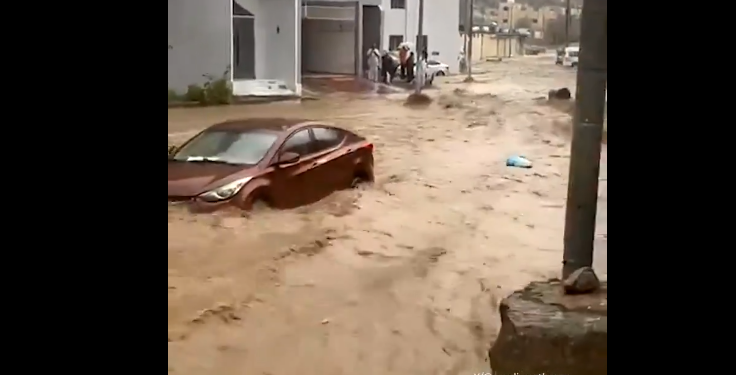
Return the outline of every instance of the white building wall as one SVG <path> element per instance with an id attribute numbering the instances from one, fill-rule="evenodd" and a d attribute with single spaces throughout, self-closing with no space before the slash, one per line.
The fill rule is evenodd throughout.
<path id="1" fill-rule="evenodd" d="M 231 50 L 232 46 L 231 27 L 231 0 L 168 0 L 168 43 L 172 48 L 168 50 L 168 88 L 181 93 L 186 91 L 188 85 L 195 84 L 201 85 L 207 81 L 202 74 L 210 74 L 217 77 L 221 76 L 231 63 Z"/>
<path id="2" fill-rule="evenodd" d="M 289 88 L 299 94 L 301 93 L 301 85 L 298 81 L 299 72 L 298 45 L 301 41 L 301 35 L 299 15 L 300 0 L 248 0 L 259 2 L 259 12 L 252 11 L 256 16 L 256 47 L 257 51 L 256 68 L 256 79 L 270 79 L 283 80 Z"/>
<path id="3" fill-rule="evenodd" d="M 219 78 L 232 64 L 232 0 L 168 0 L 168 44 L 172 46 L 168 53 L 168 88 L 180 92 L 186 91 L 188 85 L 195 84 L 201 85 L 208 80 L 202 75 L 209 74 Z M 236 0 L 239 4 L 255 15 L 255 63 L 256 79 L 267 79 L 282 80 L 291 91 L 301 94 L 301 86 L 298 81 L 298 67 L 297 50 L 301 32 L 299 28 L 299 0 Z"/>
<path id="4" fill-rule="evenodd" d="M 255 69 L 256 79 L 263 80 L 282 80 L 291 91 L 301 94 L 301 86 L 298 81 L 297 72 L 299 71 L 297 56 L 297 44 L 300 39 L 301 31 L 298 26 L 299 16 L 298 8 L 300 4 L 299 0 L 235 0 L 242 6 L 255 15 Z M 198 0 L 206 2 L 212 0 Z"/>
<path id="5" fill-rule="evenodd" d="M 414 0 L 407 0 L 406 9 L 391 9 L 391 0 L 382 0 L 383 2 L 381 6 L 384 12 L 384 20 L 382 38 L 382 44 L 381 49 L 387 49 L 389 46 L 389 37 L 392 35 L 402 35 L 407 42 L 414 42 L 416 33 L 415 29 L 417 24 L 418 9 L 413 9 L 415 5 L 418 5 L 418 1 L 414 4 Z M 410 22 L 413 18 L 414 22 Z M 426 9 L 426 0 L 425 7 Z"/>
<path id="6" fill-rule="evenodd" d="M 431 58 L 439 60 L 449 65 L 451 72 L 457 73 L 459 69 L 458 56 L 462 46 L 458 41 L 459 19 L 460 5 L 458 0 L 425 0 L 423 31 L 428 39 L 429 48 L 428 52 Z M 406 9 L 391 9 L 391 0 L 383 0 L 382 5 L 384 12 L 384 26 L 381 49 L 389 48 L 389 35 L 404 35 L 404 41 L 415 43 L 418 30 L 419 0 L 406 0 Z M 432 52 L 438 52 L 438 55 L 432 56 Z"/>
<path id="7" fill-rule="evenodd" d="M 459 62 L 458 58 L 462 47 L 462 43 L 458 43 L 460 5 L 458 0 L 425 0 L 425 20 L 424 25 L 425 29 L 430 30 L 427 32 L 430 48 L 428 51 L 430 57 L 441 61 L 449 65 L 451 73 L 459 73 Z M 439 52 L 439 56 L 431 56 L 434 51 Z"/>

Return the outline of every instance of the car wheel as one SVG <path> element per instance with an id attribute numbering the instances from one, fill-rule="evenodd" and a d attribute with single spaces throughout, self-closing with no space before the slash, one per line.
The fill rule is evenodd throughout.
<path id="1" fill-rule="evenodd" d="M 353 179 L 351 183 L 351 189 L 360 190 L 364 190 L 371 187 L 372 185 L 372 181 L 366 178 L 360 174 L 357 174 Z"/>
<path id="2" fill-rule="evenodd" d="M 251 211 L 260 211 L 265 210 L 271 208 L 270 204 L 265 200 L 263 199 L 257 199 L 252 203 L 251 207 Z"/>
<path id="3" fill-rule="evenodd" d="M 272 206 L 269 198 L 265 191 L 261 190 L 256 190 L 249 195 L 245 200 L 243 207 L 246 211 L 257 211 L 270 208 Z"/>
<path id="4" fill-rule="evenodd" d="M 435 75 L 440 76 L 444 76 L 446 75 L 444 71 L 440 71 Z"/>

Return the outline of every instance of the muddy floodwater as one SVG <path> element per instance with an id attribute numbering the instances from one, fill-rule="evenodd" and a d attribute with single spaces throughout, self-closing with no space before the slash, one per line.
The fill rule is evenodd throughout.
<path id="1" fill-rule="evenodd" d="M 291 211 L 260 211 L 247 216 L 235 211 L 197 217 L 169 206 L 168 218 L 168 373 L 187 375 L 320 375 L 467 374 L 490 371 L 486 354 L 499 329 L 497 305 L 505 295 L 529 282 L 557 276 L 561 266 L 564 211 L 569 157 L 569 114 L 539 103 L 550 88 L 574 87 L 575 71 L 557 66 L 549 56 L 516 59 L 477 67 L 476 83 L 464 84 L 461 77 L 443 77 L 429 93 L 435 102 L 421 109 L 404 106 L 405 93 L 330 93 L 315 101 L 227 107 L 169 110 L 169 142 L 181 142 L 207 125 L 229 119 L 272 116 L 326 119 L 369 138 L 375 145 L 376 186 L 365 190 L 340 192 L 316 204 Z M 601 179 L 601 217 L 596 264 L 601 278 L 607 278 L 605 258 L 606 167 L 604 154 Z M 535 164 L 530 170 L 505 167 L 506 157 L 523 154 Z"/>

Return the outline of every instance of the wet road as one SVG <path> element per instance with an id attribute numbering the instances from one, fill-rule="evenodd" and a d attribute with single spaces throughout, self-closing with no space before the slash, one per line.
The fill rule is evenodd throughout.
<path id="1" fill-rule="evenodd" d="M 327 118 L 370 139 L 376 146 L 376 187 L 363 191 L 340 192 L 312 206 L 290 211 L 267 211 L 244 217 L 232 213 L 197 217 L 169 208 L 168 291 L 169 374 L 265 374 L 462 374 L 489 371 L 485 355 L 499 328 L 497 307 L 501 297 L 531 281 L 556 276 L 560 269 L 569 146 L 569 115 L 534 101 L 552 87 L 573 86 L 575 72 L 557 67 L 545 59 L 521 59 L 477 68 L 476 84 L 460 84 L 461 77 L 448 77 L 431 92 L 436 101 L 427 109 L 405 108 L 402 95 L 336 95 L 316 102 L 168 111 L 170 139 L 181 140 L 206 125 L 231 118 L 280 116 Z M 503 161 L 512 154 L 524 154 L 536 164 L 531 170 L 507 168 Z M 605 254 L 605 182 L 601 183 L 599 254 Z M 600 274 L 606 278 L 605 261 L 595 260 Z"/>

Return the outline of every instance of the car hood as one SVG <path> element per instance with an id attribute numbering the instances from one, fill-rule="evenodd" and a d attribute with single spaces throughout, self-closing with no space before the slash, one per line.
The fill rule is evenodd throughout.
<path id="1" fill-rule="evenodd" d="M 255 171 L 254 166 L 244 165 L 233 165 L 209 163 L 187 162 L 168 161 L 168 197 L 193 197 L 241 178 L 251 176 Z"/>

